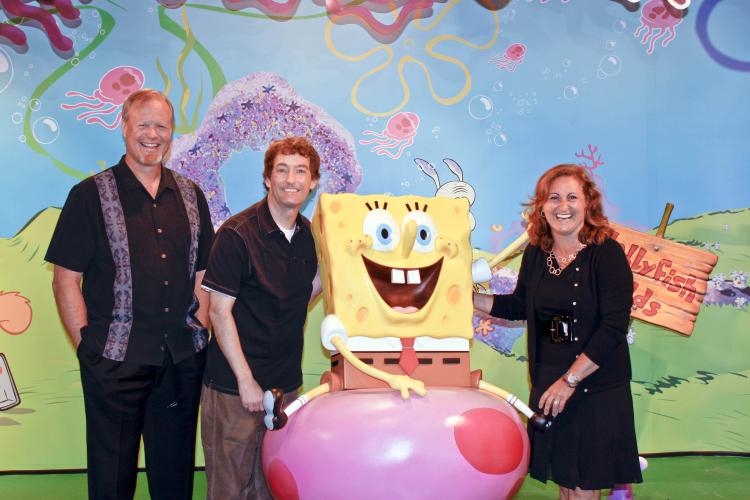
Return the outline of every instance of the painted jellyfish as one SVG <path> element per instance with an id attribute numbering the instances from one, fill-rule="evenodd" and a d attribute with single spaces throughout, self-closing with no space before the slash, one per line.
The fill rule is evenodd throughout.
<path id="1" fill-rule="evenodd" d="M 409 112 L 399 112 L 388 120 L 385 130 L 379 132 L 371 130 L 365 130 L 362 135 L 373 135 L 374 139 L 360 140 L 359 143 L 363 145 L 370 144 L 377 144 L 369 150 L 379 155 L 385 155 L 393 159 L 399 159 L 406 148 L 412 145 L 420 122 L 419 118 L 416 114 Z"/>
<path id="2" fill-rule="evenodd" d="M 505 70 L 509 72 L 514 72 L 518 65 L 522 64 L 526 51 L 526 45 L 519 43 L 513 43 L 505 51 L 503 55 L 496 55 L 491 58 L 489 62 L 495 65 L 498 69 Z"/>
<path id="3" fill-rule="evenodd" d="M 86 100 L 73 104 L 61 104 L 61 109 L 68 110 L 86 108 L 90 110 L 79 114 L 77 120 L 84 120 L 89 124 L 95 123 L 111 130 L 118 126 L 122 117 L 121 107 L 129 95 L 143 87 L 144 81 L 144 74 L 140 69 L 128 66 L 118 66 L 108 71 L 100 80 L 98 89 L 91 95 L 76 91 L 68 91 L 65 95 L 69 97 L 80 97 Z M 117 113 L 113 122 L 109 123 L 101 117 Z"/>
<path id="4" fill-rule="evenodd" d="M 676 36 L 676 26 L 682 22 L 682 18 L 675 15 L 676 12 L 667 7 L 662 0 L 651 0 L 644 5 L 641 14 L 641 23 L 634 33 L 636 38 L 643 34 L 640 41 L 644 45 L 648 42 L 647 55 L 653 53 L 656 42 L 666 35 L 661 43 L 662 47 L 666 47 Z"/>

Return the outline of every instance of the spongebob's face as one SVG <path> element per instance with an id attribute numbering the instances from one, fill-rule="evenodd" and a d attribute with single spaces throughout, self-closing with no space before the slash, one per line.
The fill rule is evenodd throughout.
<path id="1" fill-rule="evenodd" d="M 467 199 L 371 196 L 348 194 L 334 195 L 322 194 L 314 217 L 313 229 L 318 251 L 327 313 L 338 315 L 351 336 L 386 337 L 472 337 L 472 296 L 470 231 Z"/>

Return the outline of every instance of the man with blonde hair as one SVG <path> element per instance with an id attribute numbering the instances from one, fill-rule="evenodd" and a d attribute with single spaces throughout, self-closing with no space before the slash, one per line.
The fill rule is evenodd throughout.
<path id="1" fill-rule="evenodd" d="M 152 499 L 192 499 L 195 440 L 201 376 L 205 362 L 208 316 L 208 294 L 200 289 L 214 231 L 205 198 L 198 185 L 163 166 L 171 146 L 174 124 L 173 109 L 166 96 L 148 88 L 134 93 L 124 102 L 122 130 L 126 152 L 118 164 L 73 186 L 61 213 L 45 259 L 54 265 L 53 290 L 62 323 L 76 350 L 79 361 L 86 417 L 89 498 L 99 499 L 133 498 L 136 484 L 138 455 L 141 436 L 144 440 L 149 491 Z"/>

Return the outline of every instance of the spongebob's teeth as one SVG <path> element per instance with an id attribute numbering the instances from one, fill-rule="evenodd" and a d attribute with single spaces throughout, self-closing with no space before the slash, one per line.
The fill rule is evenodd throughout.
<path id="1" fill-rule="evenodd" d="M 421 283 L 420 274 L 419 270 L 417 269 L 407 270 L 407 283 L 410 284 L 419 284 Z"/>
<path id="2" fill-rule="evenodd" d="M 405 279 L 405 274 L 403 270 L 393 268 L 395 269 L 391 269 L 391 283 L 396 284 L 403 284 L 406 282 Z"/>

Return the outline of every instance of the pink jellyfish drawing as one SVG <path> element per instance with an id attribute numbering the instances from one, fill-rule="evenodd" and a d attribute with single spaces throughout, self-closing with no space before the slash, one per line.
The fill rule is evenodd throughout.
<path id="1" fill-rule="evenodd" d="M 419 118 L 416 114 L 409 112 L 399 112 L 388 120 L 385 131 L 379 132 L 371 130 L 365 130 L 362 135 L 373 135 L 374 139 L 362 140 L 359 141 L 360 144 L 377 144 L 369 150 L 379 155 L 385 155 L 393 159 L 399 159 L 406 148 L 413 144 L 415 135 L 420 122 Z"/>
<path id="2" fill-rule="evenodd" d="M 84 108 L 91 110 L 80 113 L 76 118 L 80 121 L 84 120 L 89 124 L 98 124 L 111 130 L 118 126 L 122 117 L 121 107 L 129 95 L 143 87 L 144 81 L 144 74 L 140 69 L 128 66 L 119 66 L 110 70 L 101 78 L 98 89 L 91 95 L 76 91 L 68 91 L 65 95 L 69 97 L 80 97 L 86 100 L 73 104 L 61 104 L 61 109 L 68 110 Z M 115 119 L 110 123 L 104 120 L 103 116 L 115 114 Z"/>
<path id="3" fill-rule="evenodd" d="M 522 64 L 526 51 L 526 45 L 519 43 L 514 43 L 508 47 L 503 55 L 495 55 L 490 59 L 489 63 L 495 65 L 498 69 L 505 70 L 509 72 L 514 72 L 518 65 Z"/>
<path id="4" fill-rule="evenodd" d="M 676 10 L 669 8 L 665 5 L 664 0 L 651 0 L 644 5 L 641 14 L 641 23 L 634 33 L 636 38 L 642 35 L 640 42 L 644 45 L 648 42 L 647 55 L 653 53 L 656 42 L 666 35 L 661 43 L 662 47 L 666 47 L 676 36 L 676 26 L 682 22 L 682 17 Z"/>

